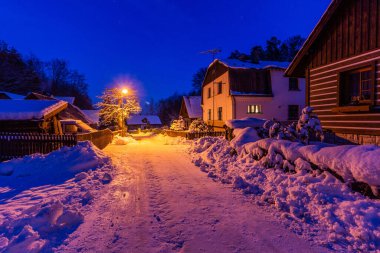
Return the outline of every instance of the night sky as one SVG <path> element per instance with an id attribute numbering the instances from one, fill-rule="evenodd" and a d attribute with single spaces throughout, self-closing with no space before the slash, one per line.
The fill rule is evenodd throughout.
<path id="1" fill-rule="evenodd" d="M 266 40 L 273 35 L 282 40 L 297 34 L 307 37 L 329 4 L 331 0 L 315 0 L 311 1 L 299 0 L 220 0 L 216 1 L 202 0 L 112 0 L 10 0 L 0 0 L 1 13 L 0 18 L 0 38 L 24 54 L 33 54 L 42 59 L 62 58 L 68 60 L 71 66 L 86 75 L 89 85 L 89 91 L 92 98 L 100 94 L 104 87 L 113 85 L 121 80 L 132 80 L 138 88 L 141 96 L 159 99 L 170 95 L 174 92 L 189 92 L 192 76 L 201 66 L 207 66 L 211 61 L 211 56 L 203 55 L 198 52 L 218 47 L 223 50 L 219 57 L 227 57 L 232 50 L 237 49 L 248 53 L 252 45 L 257 44 L 264 45 Z"/>

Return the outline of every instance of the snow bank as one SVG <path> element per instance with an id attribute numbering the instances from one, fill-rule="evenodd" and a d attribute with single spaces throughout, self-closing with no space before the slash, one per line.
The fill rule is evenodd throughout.
<path id="1" fill-rule="evenodd" d="M 295 142 L 283 140 L 264 139 L 256 142 L 246 144 L 242 148 L 249 153 L 255 152 L 258 147 L 269 152 L 267 153 L 279 153 L 287 160 L 293 162 L 297 159 L 300 158 L 313 164 L 322 169 L 328 168 L 332 170 L 342 177 L 346 183 L 355 181 L 359 182 L 363 182 L 375 188 L 380 186 L 380 166 L 378 162 L 380 155 L 380 147 L 373 145 L 366 145 L 358 146 L 354 145 L 334 146 L 329 144 L 319 143 L 312 145 L 305 145 Z"/>
<path id="2" fill-rule="evenodd" d="M 112 144 L 117 145 L 126 145 L 130 143 L 135 143 L 137 142 L 134 138 L 130 137 L 122 137 L 118 135 L 116 135 L 113 139 Z"/>
<path id="3" fill-rule="evenodd" d="M 351 146 L 335 147 L 327 145 L 315 145 L 305 146 L 298 143 L 268 139 L 246 144 L 237 155 L 226 139 L 206 137 L 195 141 L 191 148 L 194 163 L 215 180 L 227 183 L 251 196 L 260 204 L 274 207 L 278 212 L 272 212 L 282 218 L 283 222 L 298 233 L 308 237 L 318 243 L 339 252 L 363 252 L 374 251 L 380 248 L 380 201 L 369 199 L 358 193 L 352 191 L 349 187 L 327 171 L 321 170 L 313 170 L 310 162 L 322 167 L 326 165 L 341 169 L 350 172 L 353 177 L 369 183 L 378 183 L 377 178 L 380 174 L 378 165 L 376 166 L 374 157 L 379 157 L 378 149 L 373 146 Z M 363 172 L 367 165 L 370 169 L 365 173 L 374 173 L 369 177 Z"/>
<path id="4" fill-rule="evenodd" d="M 83 222 L 83 211 L 89 208 L 88 205 L 104 185 L 110 182 L 112 178 L 112 166 L 109 158 L 89 142 L 82 142 L 74 147 L 66 147 L 46 155 L 33 155 L 18 159 L 11 160 L 0 164 L 0 252 L 34 252 L 49 251 L 54 247 L 58 245 Z"/>
<path id="5" fill-rule="evenodd" d="M 248 118 L 250 117 L 236 120 L 228 120 L 225 122 L 227 127 L 234 129 L 238 128 L 257 127 L 262 127 L 265 122 L 265 120 L 254 118 Z"/>
<path id="6" fill-rule="evenodd" d="M 255 129 L 250 127 L 245 127 L 247 128 L 235 128 L 233 131 L 233 135 L 235 136 L 231 142 L 231 146 L 237 149 L 245 144 L 250 142 L 254 142 L 260 139 Z"/>

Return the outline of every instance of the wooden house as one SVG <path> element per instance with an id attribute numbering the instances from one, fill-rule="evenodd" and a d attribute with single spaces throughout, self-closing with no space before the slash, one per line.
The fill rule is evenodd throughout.
<path id="1" fill-rule="evenodd" d="M 60 120 L 66 120 L 66 124 L 67 126 L 67 122 L 75 120 L 79 122 L 77 123 L 83 122 L 83 123 L 93 127 L 97 126 L 98 120 L 94 121 L 85 113 L 79 108 L 73 104 L 75 98 L 71 97 L 55 97 L 49 96 L 34 92 L 30 92 L 25 98 L 25 100 L 51 100 L 62 101 L 67 102 L 67 107 L 64 111 L 60 113 Z M 81 128 L 80 127 L 79 124 L 77 127 Z"/>
<path id="2" fill-rule="evenodd" d="M 286 75 L 290 77 L 306 77 L 306 103 L 314 108 L 321 121 L 323 128 L 335 132 L 337 136 L 355 143 L 373 143 L 380 144 L 380 29 L 380 0 L 333 0 L 297 55 L 286 71 Z"/>
<path id="3" fill-rule="evenodd" d="M 179 115 L 180 116 L 184 119 L 187 129 L 190 125 L 193 120 L 197 119 L 202 119 L 202 117 L 201 96 L 183 96 Z"/>
<path id="4" fill-rule="evenodd" d="M 128 119 L 126 121 L 126 125 L 129 131 L 130 130 L 145 129 L 158 128 L 162 127 L 162 123 L 160 119 L 157 115 L 133 115 Z"/>
<path id="5" fill-rule="evenodd" d="M 243 62 L 238 60 L 227 59 L 227 60 L 216 59 L 209 65 L 202 87 L 202 100 L 203 120 L 216 130 L 223 129 L 225 121 L 244 118 L 273 119 L 281 121 L 297 120 L 299 116 L 300 110 L 305 104 L 305 98 L 304 79 L 300 78 L 290 78 L 284 77 L 284 73 L 290 62 L 278 62 L 262 61 L 258 63 Z"/>
<path id="6" fill-rule="evenodd" d="M 1 99 L 0 102 L 0 132 L 25 132 L 32 133 L 30 132 L 44 133 L 61 134 L 63 133 L 59 119 L 59 114 L 67 108 L 67 102 L 55 100 L 23 100 Z"/>

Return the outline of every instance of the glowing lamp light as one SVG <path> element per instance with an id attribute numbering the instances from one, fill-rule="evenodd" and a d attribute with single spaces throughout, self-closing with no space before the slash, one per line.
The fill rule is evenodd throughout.
<path id="1" fill-rule="evenodd" d="M 122 88 L 122 94 L 126 95 L 127 93 L 128 95 L 128 90 L 124 88 L 123 90 Z"/>

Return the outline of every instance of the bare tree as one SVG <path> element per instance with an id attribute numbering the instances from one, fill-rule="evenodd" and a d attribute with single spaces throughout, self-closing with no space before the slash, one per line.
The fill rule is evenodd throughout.
<path id="1" fill-rule="evenodd" d="M 138 99 L 135 95 L 130 95 L 123 97 L 122 91 L 118 88 L 113 88 L 111 89 L 106 89 L 100 97 L 101 101 L 96 106 L 100 108 L 100 123 L 101 127 L 107 127 L 111 126 L 118 125 L 121 130 L 123 124 L 122 120 L 127 120 L 133 114 L 141 113 L 141 108 Z"/>

